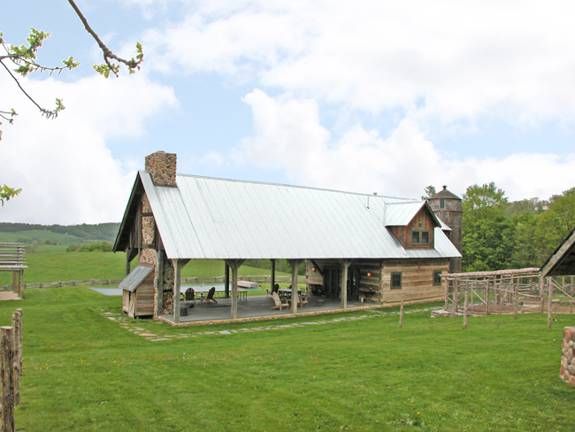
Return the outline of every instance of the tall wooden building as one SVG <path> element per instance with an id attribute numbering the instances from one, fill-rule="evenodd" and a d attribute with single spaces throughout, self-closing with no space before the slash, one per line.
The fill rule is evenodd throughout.
<path id="1" fill-rule="evenodd" d="M 176 322 L 180 320 L 180 268 L 192 260 L 224 260 L 232 275 L 230 318 L 237 318 L 237 269 L 246 259 L 288 260 L 292 266 L 292 290 L 297 290 L 297 265 L 306 262 L 308 289 L 316 296 L 339 300 L 343 309 L 351 304 L 380 303 L 399 301 L 426 301 L 443 297 L 441 274 L 447 272 L 449 259 L 461 256 L 446 234 L 451 230 L 435 214 L 427 202 L 334 190 L 176 174 L 176 154 L 157 152 L 146 157 L 146 169 L 137 174 L 113 250 L 126 252 L 128 263 L 137 256 L 140 265 L 153 268 L 153 296 L 144 295 L 152 305 L 141 305 L 141 310 L 154 317 L 168 316 Z M 137 296 L 137 283 L 127 283 L 131 291 L 126 296 L 126 309 L 132 296 Z M 298 307 L 294 304 L 291 312 L 298 313 Z M 133 316 L 145 315 L 133 310 Z"/>

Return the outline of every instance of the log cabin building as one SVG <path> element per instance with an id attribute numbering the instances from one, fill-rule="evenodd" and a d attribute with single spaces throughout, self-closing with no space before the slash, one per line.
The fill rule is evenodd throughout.
<path id="1" fill-rule="evenodd" d="M 173 323 L 193 320 L 198 308 L 183 317 L 180 299 L 182 265 L 193 265 L 194 260 L 225 260 L 226 288 L 231 288 L 230 302 L 225 314 L 226 319 L 249 318 L 238 311 L 238 267 L 247 259 L 270 259 L 273 285 L 276 260 L 286 260 L 291 264 L 292 298 L 298 296 L 299 267 L 305 265 L 307 292 L 321 304 L 337 305 L 338 310 L 400 302 L 421 302 L 443 298 L 442 274 L 447 273 L 450 259 L 462 256 L 448 237 L 451 229 L 439 219 L 426 201 L 384 197 L 376 194 L 354 193 L 325 189 L 176 174 L 176 154 L 157 152 L 146 157 L 144 170 L 137 174 L 114 246 L 114 251 L 125 251 L 127 259 L 124 304 L 123 309 L 133 317 L 149 316 Z M 306 313 L 295 300 L 290 306 L 288 314 Z M 137 257 L 139 265 L 130 272 L 130 262 Z M 138 291 L 141 286 L 144 292 L 140 298 Z"/>

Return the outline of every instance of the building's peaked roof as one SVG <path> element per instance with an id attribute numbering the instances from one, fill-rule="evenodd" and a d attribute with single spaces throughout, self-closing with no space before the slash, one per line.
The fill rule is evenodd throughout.
<path id="1" fill-rule="evenodd" d="M 462 199 L 447 189 L 447 186 L 443 186 L 443 189 L 431 197 L 431 199 L 441 198 L 446 199 L 455 199 L 460 200 Z"/>
<path id="2" fill-rule="evenodd" d="M 136 267 L 120 282 L 119 287 L 120 289 L 125 290 L 132 292 L 140 285 L 153 270 L 150 266 L 141 265 Z"/>
<path id="3" fill-rule="evenodd" d="M 575 230 L 574 228 L 564 240 L 555 250 L 550 256 L 541 268 L 542 277 L 565 275 L 575 275 Z"/>
<path id="4" fill-rule="evenodd" d="M 386 209 L 392 203 L 406 200 L 375 195 L 345 192 L 332 190 L 184 175 L 176 176 L 177 187 L 163 187 L 154 185 L 148 172 L 140 171 L 134 189 L 142 186 L 150 203 L 168 259 L 292 259 L 315 258 L 319 259 L 360 258 L 439 258 L 460 257 L 459 253 L 436 223 L 434 249 L 405 249 L 386 227 Z M 114 250 L 122 250 L 125 244 L 128 223 L 123 220 Z M 125 218 L 132 214 L 126 210 Z M 418 203 L 419 209 L 426 203 Z M 130 202 L 128 208 L 135 207 Z"/>
<path id="5" fill-rule="evenodd" d="M 435 226 L 441 226 L 442 223 L 431 209 L 426 201 L 398 201 L 396 202 L 386 203 L 385 208 L 385 226 L 406 226 L 412 221 L 422 208 L 425 208 L 432 219 L 433 219 Z"/>

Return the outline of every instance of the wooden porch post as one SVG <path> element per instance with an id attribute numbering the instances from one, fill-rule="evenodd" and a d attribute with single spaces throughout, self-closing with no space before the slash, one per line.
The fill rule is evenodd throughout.
<path id="1" fill-rule="evenodd" d="M 231 318 L 234 319 L 238 318 L 238 269 L 240 265 L 240 261 L 234 260 L 227 261 L 228 265 L 231 269 L 232 294 L 231 297 Z"/>
<path id="2" fill-rule="evenodd" d="M 291 298 L 292 299 L 291 304 L 291 313 L 297 313 L 297 309 L 298 285 L 298 266 L 300 262 L 299 260 L 290 260 L 290 264 L 292 268 L 291 283 L 292 287 Z"/>
<path id="3" fill-rule="evenodd" d="M 345 309 L 347 308 L 347 291 L 348 271 L 351 261 L 347 260 L 343 260 L 341 264 L 341 268 L 340 291 L 340 300 L 342 308 Z"/>
<path id="4" fill-rule="evenodd" d="M 274 291 L 275 283 L 276 264 L 276 260 L 275 259 L 271 259 L 271 269 L 270 288 L 270 293 Z"/>
<path id="5" fill-rule="evenodd" d="M 181 273 L 181 265 L 179 260 L 175 259 L 172 260 L 174 272 L 173 300 L 173 319 L 177 324 L 180 320 L 180 295 Z"/>
<path id="6" fill-rule="evenodd" d="M 158 250 L 156 254 L 156 266 L 154 278 L 154 292 L 155 306 L 154 317 L 157 317 L 161 315 L 163 310 L 164 281 L 164 257 L 162 251 Z"/>
<path id="7" fill-rule="evenodd" d="M 228 298 L 230 297 L 230 289 L 229 291 L 230 285 L 230 268 L 228 263 L 226 260 L 225 265 L 224 285 L 225 297 Z"/>

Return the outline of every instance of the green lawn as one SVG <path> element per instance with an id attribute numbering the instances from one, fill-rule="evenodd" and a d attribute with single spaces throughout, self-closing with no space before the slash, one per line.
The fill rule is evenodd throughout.
<path id="1" fill-rule="evenodd" d="M 25 282 L 44 282 L 74 280 L 107 279 L 123 279 L 125 268 L 125 254 L 108 252 L 67 252 L 65 247 L 59 246 L 38 246 L 25 255 L 28 267 L 25 273 Z M 189 262 L 183 269 L 182 273 L 183 277 L 211 277 L 223 275 L 224 271 L 224 262 L 217 260 L 208 261 L 199 260 Z M 269 275 L 269 270 L 246 265 L 242 265 L 239 270 L 239 275 Z M 9 274 L 0 272 L 0 285 L 8 283 Z"/>
<path id="2" fill-rule="evenodd" d="M 24 309 L 25 346 L 21 404 L 16 411 L 18 429 L 28 431 L 311 431 L 478 431 L 493 430 L 516 431 L 572 431 L 575 389 L 567 387 L 558 378 L 562 326 L 573 323 L 573 316 L 559 316 L 552 331 L 547 330 L 545 316 L 493 316 L 470 319 L 470 327 L 463 331 L 460 319 L 430 319 L 429 311 L 406 314 L 404 329 L 397 328 L 397 315 L 369 312 L 248 324 L 175 329 L 159 323 L 145 320 L 116 322 L 104 317 L 105 312 L 119 317 L 120 298 L 105 297 L 83 288 L 27 289 L 25 301 L 0 303 L 0 318 L 5 324 L 16 306 Z M 223 335 L 206 334 L 219 330 L 241 330 L 247 333 Z M 155 342 L 133 332 L 163 336 L 167 340 Z M 301 328 L 280 328 L 297 322 Z M 345 316 L 356 320 L 334 321 Z M 317 320 L 324 325 L 306 325 Z"/>

